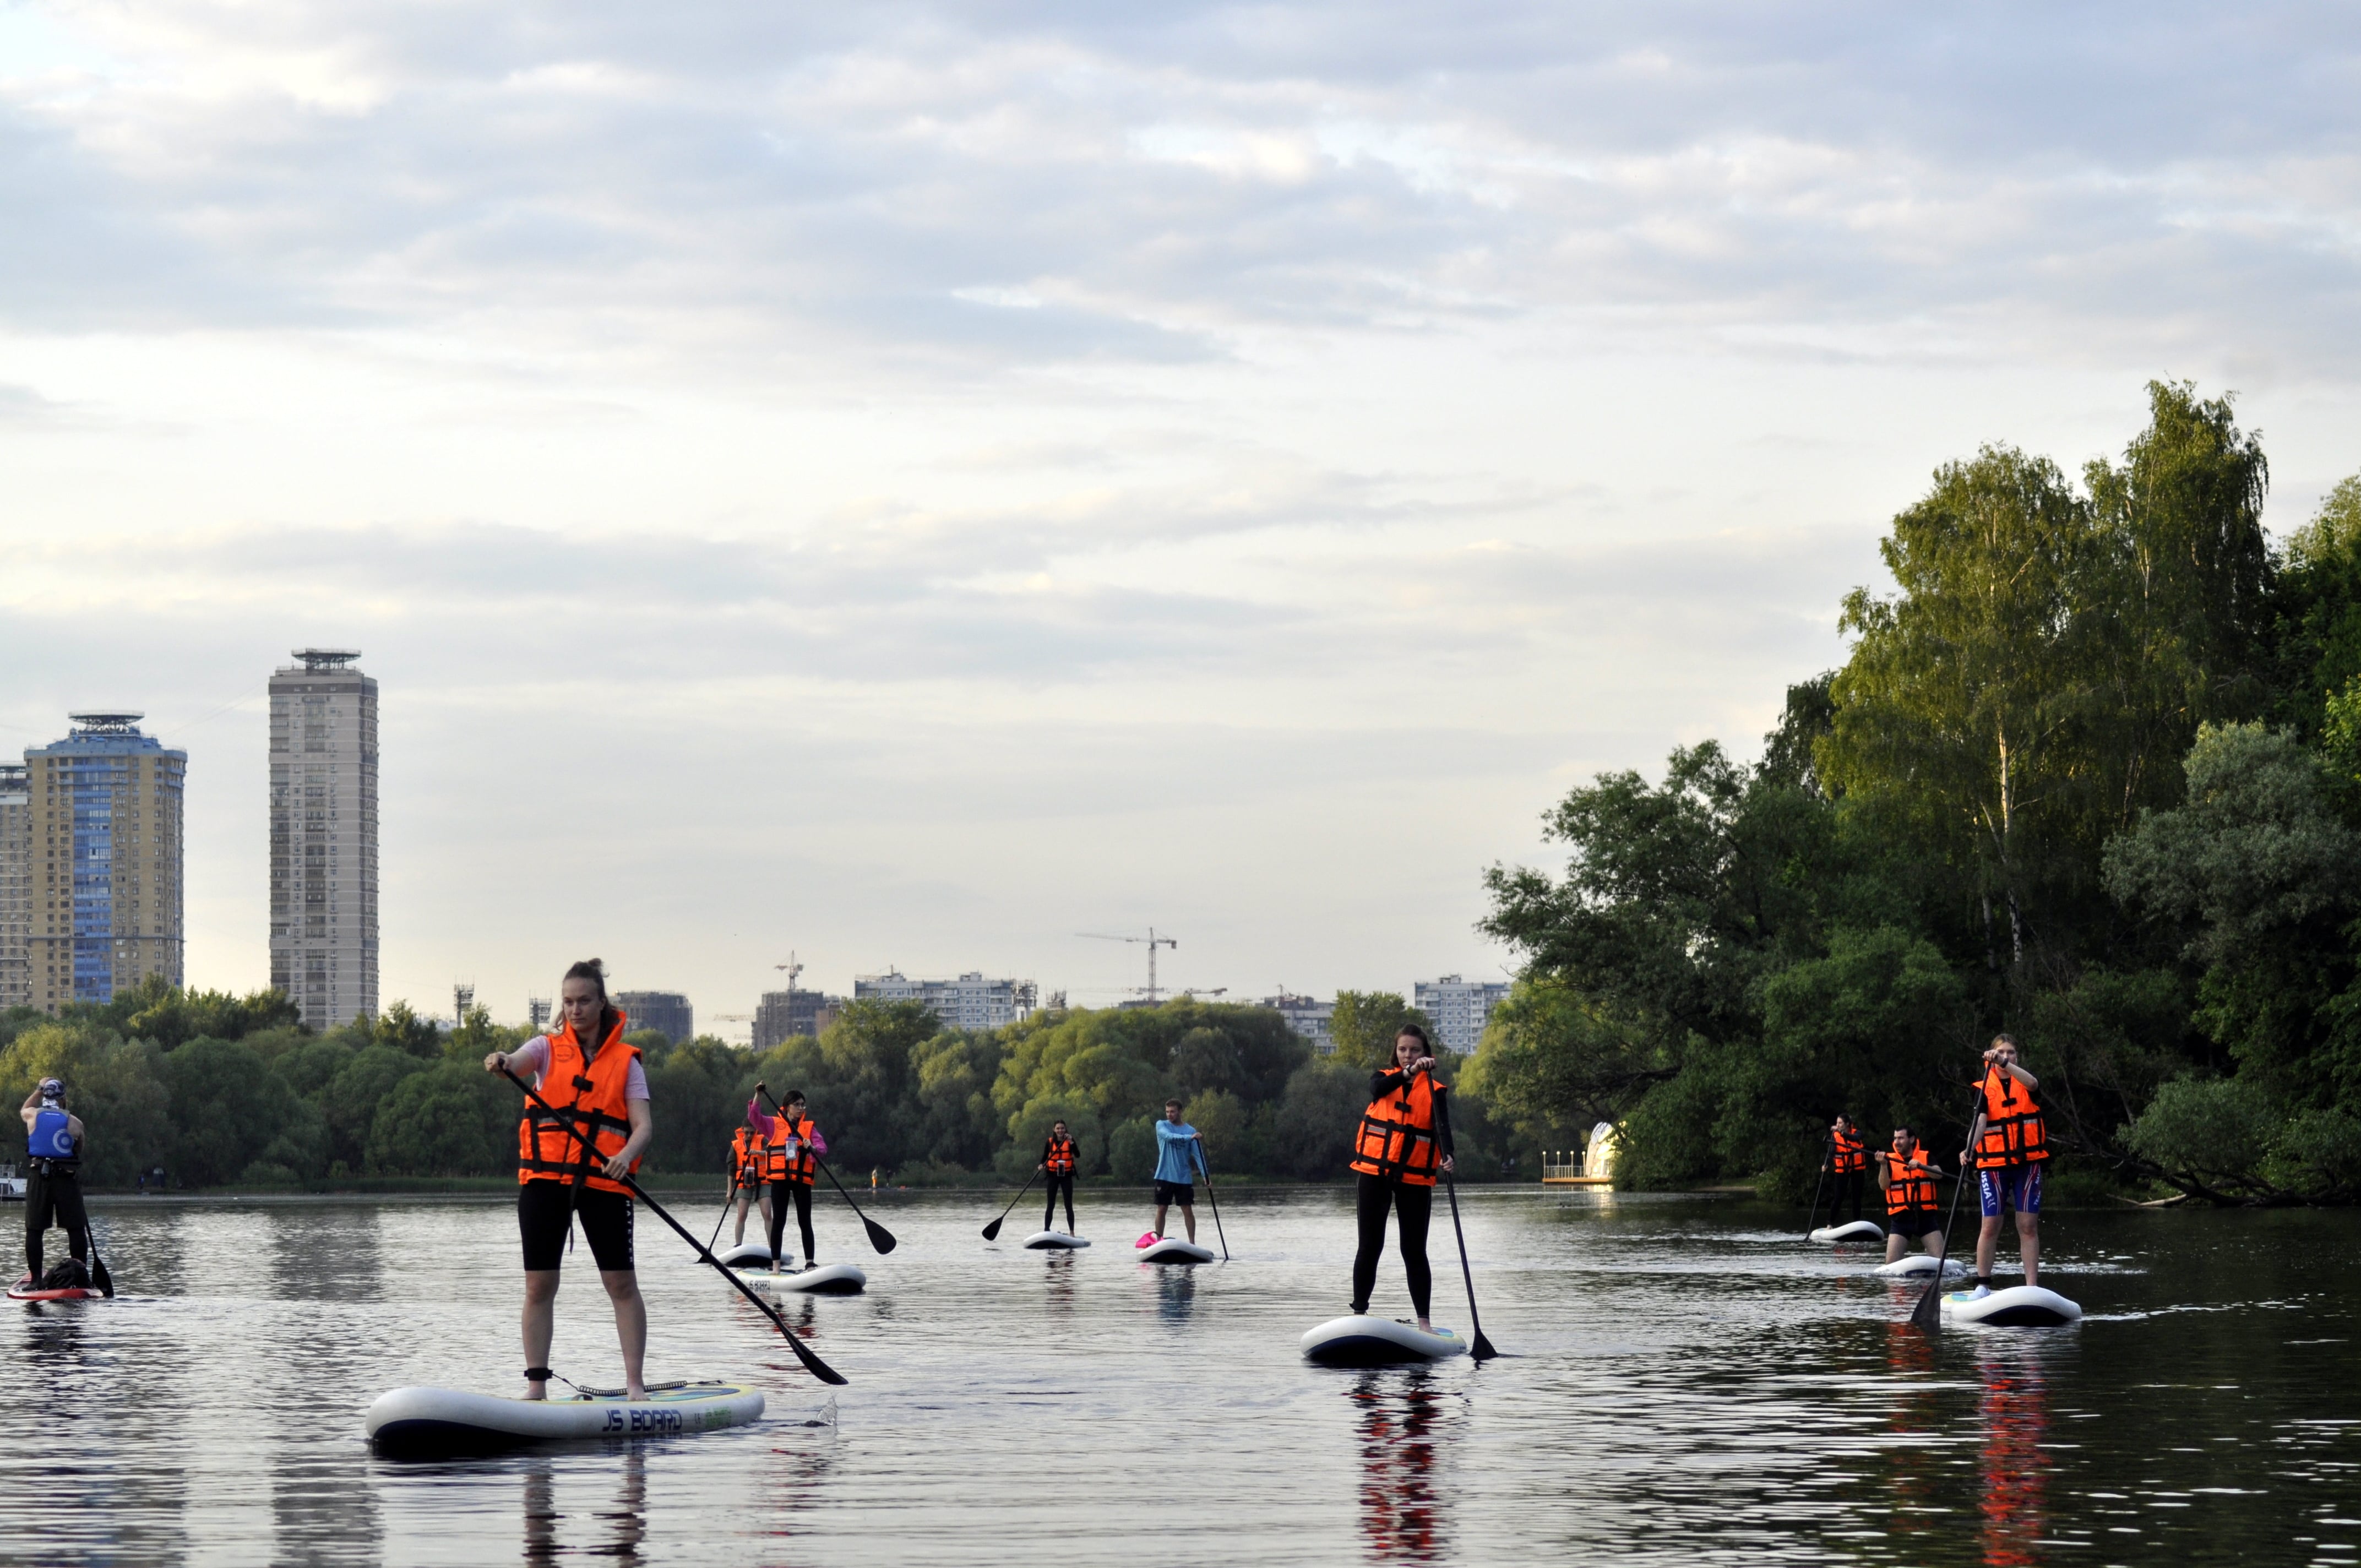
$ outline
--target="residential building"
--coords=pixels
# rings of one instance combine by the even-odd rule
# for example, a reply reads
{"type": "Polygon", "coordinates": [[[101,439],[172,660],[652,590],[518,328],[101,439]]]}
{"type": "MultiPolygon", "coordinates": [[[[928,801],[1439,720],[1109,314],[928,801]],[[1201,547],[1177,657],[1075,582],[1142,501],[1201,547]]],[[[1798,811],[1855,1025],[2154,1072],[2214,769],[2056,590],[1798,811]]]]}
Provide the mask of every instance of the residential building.
{"type": "Polygon", "coordinates": [[[841,1011],[844,999],[791,987],[788,991],[763,993],[752,1025],[752,1045],[757,1051],[768,1050],[793,1037],[815,1037],[833,1023],[841,1011]]]}
{"type": "Polygon", "coordinates": [[[531,997],[528,1001],[528,1026],[533,1034],[541,1034],[547,1028],[553,1014],[553,1003],[549,998],[531,997]]]}
{"type": "Polygon", "coordinates": [[[688,998],[683,993],[652,991],[616,992],[611,998],[612,1003],[626,1014],[629,1030],[657,1029],[675,1045],[694,1038],[694,1010],[688,998]]]}
{"type": "Polygon", "coordinates": [[[29,956],[32,903],[31,813],[27,770],[22,763],[0,763],[0,1009],[31,1005],[29,956]]]}
{"type": "Polygon", "coordinates": [[[299,663],[275,671],[269,683],[270,712],[270,983],[299,1004],[304,1025],[319,1031],[378,1014],[379,955],[379,727],[377,683],[356,667],[357,650],[303,649],[293,652],[299,663]]]}
{"type": "Polygon", "coordinates": [[[76,712],[67,739],[27,751],[27,977],[31,1004],[52,1013],[69,1003],[103,1003],[153,974],[177,986],[183,981],[183,791],[187,757],[138,730],[138,712],[76,712]]]}
{"type": "Polygon", "coordinates": [[[1036,1003],[1037,991],[1034,981],[987,978],[973,970],[950,981],[911,980],[894,970],[884,974],[856,976],[853,999],[885,1002],[916,1001],[926,1004],[946,1028],[983,1029],[1005,1026],[1029,1014],[1036,1003]]]}
{"type": "Polygon", "coordinates": [[[1464,1055],[1475,1053],[1492,1009],[1510,993],[1508,982],[1466,981],[1455,973],[1433,981],[1415,981],[1413,1003],[1433,1024],[1438,1044],[1454,1052],[1464,1055]]]}
{"type": "Polygon", "coordinates": [[[1332,1055],[1336,1047],[1331,1030],[1334,1003],[1333,999],[1323,1003],[1312,997],[1281,992],[1278,995],[1263,998],[1257,1004],[1279,1012],[1293,1031],[1310,1040],[1316,1054],[1332,1055]]]}

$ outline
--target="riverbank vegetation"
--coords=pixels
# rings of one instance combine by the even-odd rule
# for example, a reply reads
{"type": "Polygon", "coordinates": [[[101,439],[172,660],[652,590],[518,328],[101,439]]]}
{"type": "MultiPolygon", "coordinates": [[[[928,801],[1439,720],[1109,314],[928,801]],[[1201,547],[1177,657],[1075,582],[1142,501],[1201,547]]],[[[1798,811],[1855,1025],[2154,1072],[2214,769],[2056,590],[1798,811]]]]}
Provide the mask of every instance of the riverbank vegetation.
{"type": "Polygon", "coordinates": [[[2275,544],[2260,523],[2268,472],[2260,437],[2237,428],[2229,400],[2155,384],[2147,428],[2073,481],[2050,459],[1996,445],[1944,466],[1882,543],[1889,589],[1855,589],[1840,607],[1851,652],[1842,668],[1796,685],[1759,762],[1742,763],[1711,742],[1675,750],[1660,780],[1611,773],[1572,791],[1546,817],[1572,858],[1564,874],[1496,866],[1487,929],[1521,957],[1521,983],[1496,1015],[1470,1083],[1510,1121],[1612,1119],[1626,1129],[1630,1179],[1656,1186],[1760,1175],[1788,1196],[1808,1188],[1831,1113],[1848,1109],[1875,1137],[1906,1121],[1949,1163],[1965,1133],[1977,1053],[2002,1028],[2023,1043],[2065,1171],[2225,1201],[2350,1201],[2361,1197],[2361,476],[2338,485],[2308,524],[2275,544]]]}

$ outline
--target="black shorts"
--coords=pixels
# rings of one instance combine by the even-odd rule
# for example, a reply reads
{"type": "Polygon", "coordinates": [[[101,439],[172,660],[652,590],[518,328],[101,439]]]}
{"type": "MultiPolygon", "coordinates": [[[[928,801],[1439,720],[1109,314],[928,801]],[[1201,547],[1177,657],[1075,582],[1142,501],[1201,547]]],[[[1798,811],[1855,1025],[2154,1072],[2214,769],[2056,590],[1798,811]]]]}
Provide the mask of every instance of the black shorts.
{"type": "Polygon", "coordinates": [[[1154,1201],[1160,1206],[1176,1204],[1187,1208],[1193,1208],[1193,1183],[1175,1183],[1159,1179],[1154,1182],[1154,1201]]]}
{"type": "Polygon", "coordinates": [[[1886,1225],[1888,1234],[1914,1238],[1942,1229],[1943,1220],[1940,1212],[1933,1210],[1913,1210],[1887,1215],[1886,1225]]]}
{"type": "Polygon", "coordinates": [[[577,1193],[567,1181],[538,1179],[521,1184],[517,1209],[526,1271],[555,1271],[562,1268],[569,1231],[569,1215],[578,1218],[596,1266],[602,1272],[631,1272],[634,1266],[632,1241],[634,1204],[628,1194],[584,1187],[577,1193]]]}

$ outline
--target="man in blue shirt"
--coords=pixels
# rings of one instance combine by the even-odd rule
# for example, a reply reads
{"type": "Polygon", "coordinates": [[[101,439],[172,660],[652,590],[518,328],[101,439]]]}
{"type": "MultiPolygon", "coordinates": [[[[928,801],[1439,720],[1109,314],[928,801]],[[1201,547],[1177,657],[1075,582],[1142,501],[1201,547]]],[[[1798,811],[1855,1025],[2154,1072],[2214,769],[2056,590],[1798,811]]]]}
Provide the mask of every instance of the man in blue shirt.
{"type": "Polygon", "coordinates": [[[1196,1147],[1201,1140],[1193,1127],[1180,1121],[1181,1102],[1172,1099],[1165,1103],[1165,1117],[1155,1124],[1159,1154],[1153,1184],[1156,1208],[1153,1234],[1156,1240],[1163,1240],[1169,1207],[1176,1203],[1180,1206],[1190,1242],[1194,1243],[1193,1179],[1199,1162],[1196,1147]]]}

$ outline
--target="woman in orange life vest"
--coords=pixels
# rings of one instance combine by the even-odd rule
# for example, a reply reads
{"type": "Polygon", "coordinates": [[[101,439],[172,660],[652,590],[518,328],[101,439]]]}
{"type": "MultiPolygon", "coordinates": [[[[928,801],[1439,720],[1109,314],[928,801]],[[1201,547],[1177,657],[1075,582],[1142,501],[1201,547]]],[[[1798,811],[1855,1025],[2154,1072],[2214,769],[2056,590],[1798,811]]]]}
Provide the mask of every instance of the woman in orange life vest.
{"type": "Polygon", "coordinates": [[[1383,1246],[1389,1210],[1398,1218],[1400,1245],[1418,1328],[1430,1332],[1431,1272],[1425,1250],[1435,1176],[1455,1169],[1447,1128],[1439,1125],[1437,1101],[1448,1089],[1434,1080],[1431,1041],[1422,1026],[1406,1023],[1394,1040],[1394,1069],[1372,1073],[1369,1103],[1359,1125],[1352,1168],[1356,1171],[1358,1244],[1353,1272],[1352,1314],[1366,1314],[1383,1246]]]}
{"type": "Polygon", "coordinates": [[[772,1189],[768,1212],[768,1244],[773,1255],[772,1272],[782,1272],[785,1259],[782,1248],[787,1210],[792,1205],[797,1220],[806,1271],[816,1266],[816,1245],[810,1216],[818,1157],[828,1154],[827,1142],[808,1115],[804,1093],[792,1088],[778,1103],[784,1114],[773,1118],[760,1109],[763,1085],[758,1084],[756,1096],[748,1102],[747,1120],[763,1133],[765,1146],[767,1179],[772,1189]]]}
{"type": "Polygon", "coordinates": [[[1936,1255],[1944,1244],[1937,1182],[1944,1172],[1929,1161],[1911,1129],[1905,1125],[1894,1129],[1890,1150],[1877,1157],[1877,1180],[1885,1194],[1887,1208],[1886,1263],[1899,1262],[1911,1237],[1919,1237],[1923,1251],[1936,1255]]]}
{"type": "Polygon", "coordinates": [[[1839,1224],[1839,1210],[1850,1195],[1851,1221],[1861,1220],[1863,1197],[1864,1176],[1870,1162],[1866,1143],[1847,1113],[1839,1112],[1830,1130],[1831,1168],[1836,1178],[1829,1212],[1829,1225],[1839,1224]]]}
{"type": "Polygon", "coordinates": [[[758,1201],[766,1235],[770,1228],[771,1199],[766,1176],[768,1163],[763,1131],[750,1118],[733,1135],[729,1168],[735,1199],[736,1217],[733,1244],[741,1245],[751,1201],[758,1201]]]}
{"type": "Polygon", "coordinates": [[[1051,1231],[1060,1192],[1064,1198],[1068,1234],[1078,1236],[1073,1212],[1073,1194],[1078,1149],[1063,1119],[1054,1122],[1037,1168],[1049,1176],[1043,1229],[1051,1231]]]}
{"type": "Polygon", "coordinates": [[[1998,1034],[1983,1055],[1984,1067],[1979,1081],[1985,1128],[1974,1149],[1961,1152],[1962,1164],[1977,1169],[1982,1213],[1977,1249],[1977,1277],[1967,1296],[1972,1299],[1988,1294],[2003,1212],[2014,1211],[2026,1286],[2037,1286],[2038,1223],[2044,1164],[2048,1157],[2044,1122],[2034,1095],[2038,1080],[2018,1064],[2018,1048],[2011,1035],[1998,1034]]]}
{"type": "Polygon", "coordinates": [[[514,1053],[490,1052],[483,1060],[487,1071],[511,1070],[533,1086],[551,1108],[572,1115],[555,1118],[529,1101],[520,1129],[518,1211],[525,1274],[522,1332],[529,1399],[545,1399],[555,1294],[573,1220],[578,1216],[614,1313],[630,1399],[645,1398],[642,1367],[646,1337],[645,1308],[638,1288],[632,1253],[633,1203],[620,1179],[633,1171],[653,1134],[648,1086],[638,1050],[621,1041],[626,1016],[608,1001],[601,961],[594,958],[570,966],[560,988],[561,1027],[529,1040],[514,1053]]]}

